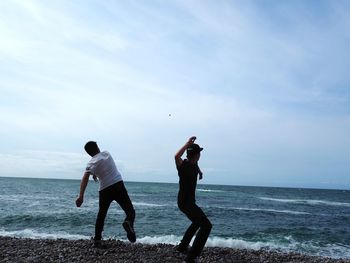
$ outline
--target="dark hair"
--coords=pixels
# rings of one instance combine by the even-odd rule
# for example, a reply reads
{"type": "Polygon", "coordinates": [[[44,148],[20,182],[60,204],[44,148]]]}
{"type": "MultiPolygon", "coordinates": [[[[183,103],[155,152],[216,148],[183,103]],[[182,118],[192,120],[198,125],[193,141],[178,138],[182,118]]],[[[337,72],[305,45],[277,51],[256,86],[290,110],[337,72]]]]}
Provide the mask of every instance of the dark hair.
{"type": "Polygon", "coordinates": [[[188,159],[192,159],[193,158],[203,150],[203,148],[202,148],[197,144],[192,144],[187,148],[186,152],[187,150],[187,155],[188,159]]]}
{"type": "Polygon", "coordinates": [[[86,143],[84,147],[85,151],[91,156],[93,156],[99,153],[100,152],[96,142],[92,141],[90,141],[86,143]]]}
{"type": "Polygon", "coordinates": [[[198,154],[200,154],[200,152],[187,152],[187,157],[188,159],[192,159],[198,154]]]}

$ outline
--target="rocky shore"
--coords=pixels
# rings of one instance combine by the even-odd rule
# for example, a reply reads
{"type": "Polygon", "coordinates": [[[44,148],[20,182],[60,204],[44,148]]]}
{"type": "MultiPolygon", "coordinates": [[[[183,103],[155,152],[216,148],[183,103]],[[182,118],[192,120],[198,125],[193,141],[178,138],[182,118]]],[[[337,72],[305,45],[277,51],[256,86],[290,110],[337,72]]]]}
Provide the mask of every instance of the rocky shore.
{"type": "MultiPolygon", "coordinates": [[[[56,240],[42,239],[30,239],[6,237],[0,237],[0,262],[91,262],[98,263],[120,262],[129,263],[142,262],[146,263],[173,262],[183,262],[184,255],[177,253],[173,245],[162,244],[152,245],[138,244],[140,243],[131,244],[116,240],[109,240],[103,241],[104,248],[95,249],[91,240],[68,240],[60,239],[56,240]]],[[[286,254],[263,250],[242,250],[227,248],[205,248],[199,260],[204,263],[215,262],[255,262],[274,263],[287,262],[291,263],[298,262],[310,262],[314,263],[321,262],[331,263],[335,262],[342,263],[350,263],[350,259],[334,259],[319,257],[314,257],[292,253],[286,254]]]]}

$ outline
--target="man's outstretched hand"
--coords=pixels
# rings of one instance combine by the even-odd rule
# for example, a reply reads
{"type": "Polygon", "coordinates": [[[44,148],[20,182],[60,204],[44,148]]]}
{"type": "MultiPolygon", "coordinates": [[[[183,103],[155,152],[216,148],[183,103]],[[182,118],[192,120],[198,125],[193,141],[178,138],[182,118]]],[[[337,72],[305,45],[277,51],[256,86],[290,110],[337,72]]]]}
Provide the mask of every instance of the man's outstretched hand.
{"type": "Polygon", "coordinates": [[[83,201],[84,201],[82,197],[78,197],[76,200],[76,202],[75,202],[77,207],[80,207],[82,205],[83,201]]]}
{"type": "Polygon", "coordinates": [[[189,138],[188,143],[190,145],[194,143],[196,139],[196,138],[197,137],[193,136],[189,138]]]}

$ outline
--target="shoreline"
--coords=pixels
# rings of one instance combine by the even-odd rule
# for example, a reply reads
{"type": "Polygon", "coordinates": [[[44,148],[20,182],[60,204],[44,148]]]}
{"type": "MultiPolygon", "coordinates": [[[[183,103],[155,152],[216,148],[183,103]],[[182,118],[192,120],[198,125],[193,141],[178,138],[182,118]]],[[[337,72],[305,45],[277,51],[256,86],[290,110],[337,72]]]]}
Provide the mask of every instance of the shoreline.
{"type": "MultiPolygon", "coordinates": [[[[68,262],[122,262],[126,263],[139,262],[149,263],[170,262],[182,262],[186,257],[175,250],[175,246],[167,244],[160,244],[152,245],[137,243],[133,244],[117,240],[106,240],[102,243],[107,247],[103,249],[95,249],[91,240],[44,239],[37,239],[6,237],[0,236],[0,262],[68,262]]],[[[203,263],[216,262],[238,262],[242,263],[247,262],[276,262],[301,263],[299,262],[312,263],[324,262],[329,263],[350,263],[350,259],[338,259],[294,253],[282,253],[274,251],[239,249],[216,247],[205,247],[198,261],[203,263]]]]}

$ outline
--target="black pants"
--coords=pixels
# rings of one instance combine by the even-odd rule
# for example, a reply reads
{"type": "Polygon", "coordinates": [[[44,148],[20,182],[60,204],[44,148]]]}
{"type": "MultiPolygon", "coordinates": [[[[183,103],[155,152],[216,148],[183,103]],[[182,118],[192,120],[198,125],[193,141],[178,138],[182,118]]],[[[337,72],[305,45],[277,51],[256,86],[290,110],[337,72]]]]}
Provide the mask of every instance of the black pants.
{"type": "Polygon", "coordinates": [[[99,209],[96,221],[95,228],[95,240],[101,240],[104,223],[107,212],[112,201],[116,201],[124,211],[126,215],[125,221],[126,219],[133,225],[135,218],[135,211],[132,204],[125,187],[123,181],[114,184],[104,189],[99,192],[99,209]]]}
{"type": "Polygon", "coordinates": [[[179,209],[193,222],[186,231],[180,244],[180,246],[184,247],[188,247],[188,246],[194,235],[198,232],[194,241],[191,249],[188,255],[194,258],[200,255],[211,231],[212,225],[200,207],[199,207],[194,203],[186,204],[178,203],[179,209]]]}

